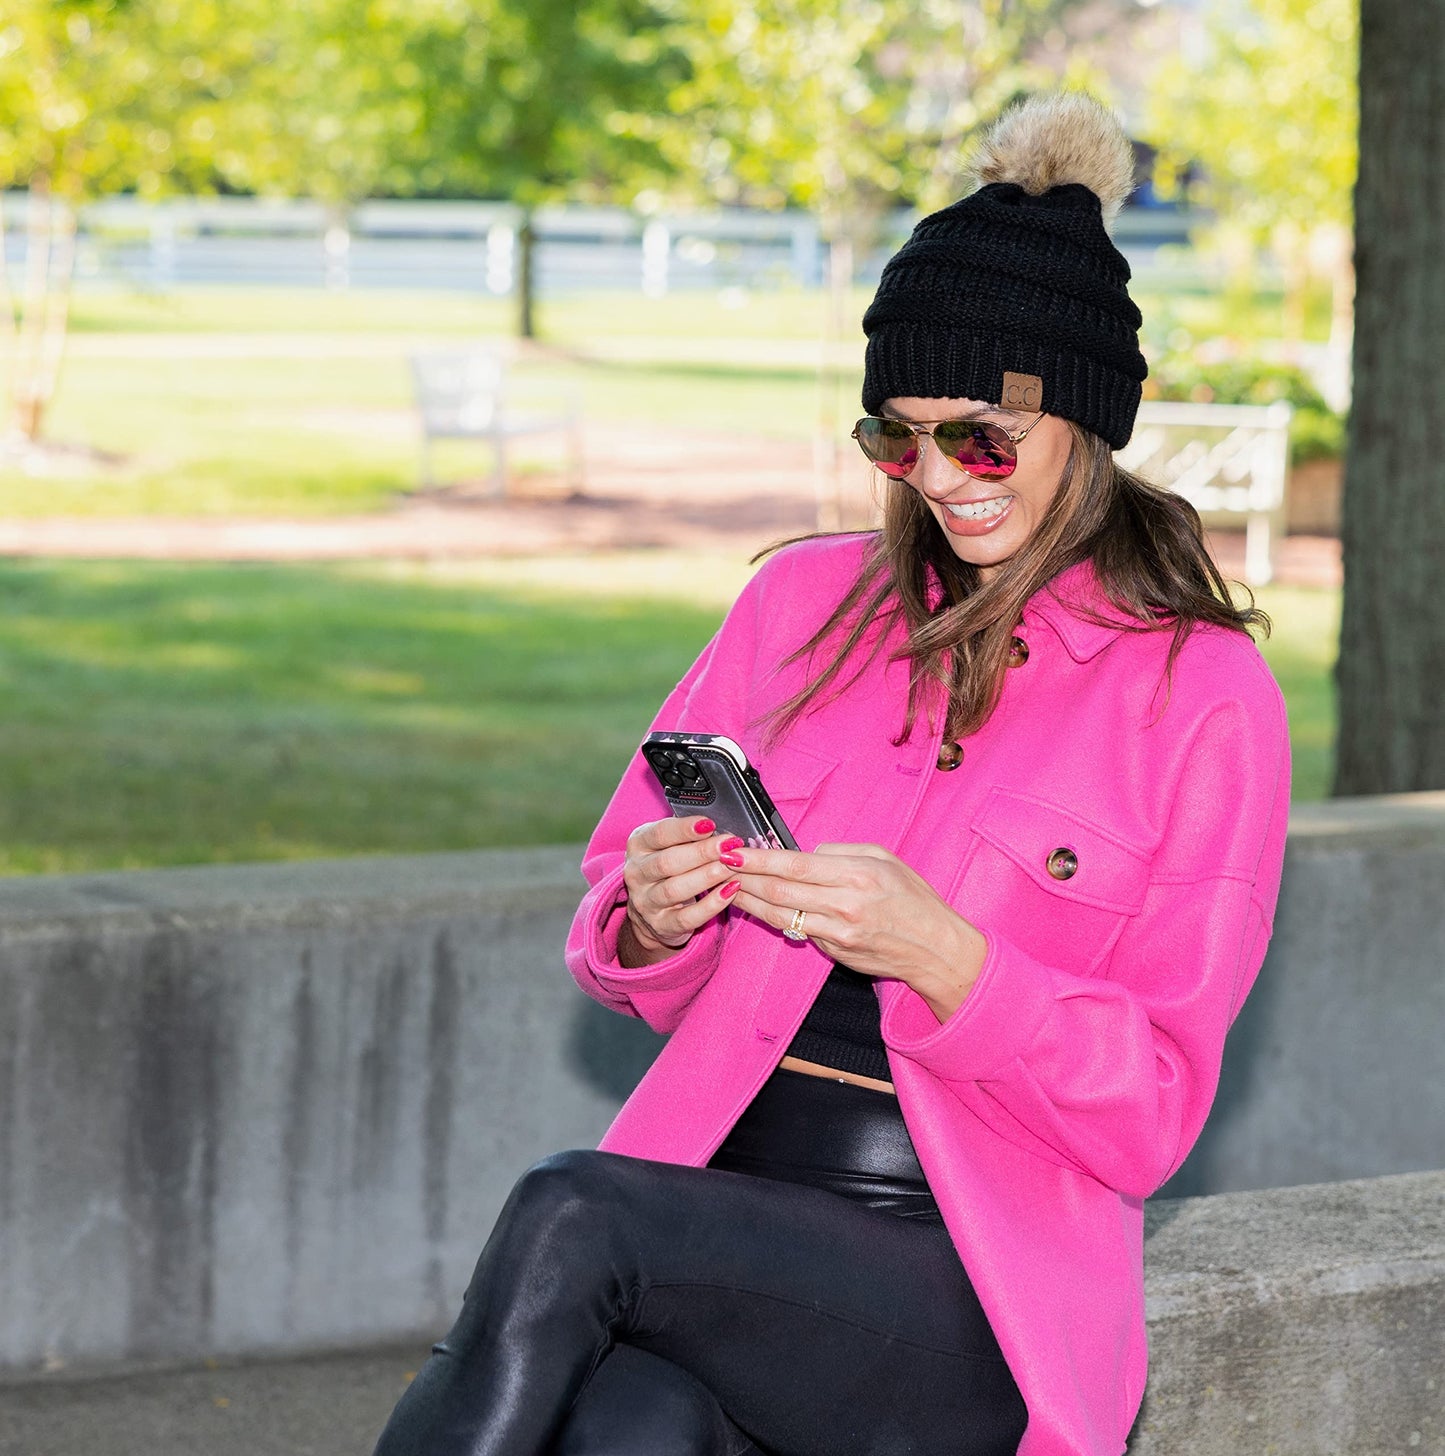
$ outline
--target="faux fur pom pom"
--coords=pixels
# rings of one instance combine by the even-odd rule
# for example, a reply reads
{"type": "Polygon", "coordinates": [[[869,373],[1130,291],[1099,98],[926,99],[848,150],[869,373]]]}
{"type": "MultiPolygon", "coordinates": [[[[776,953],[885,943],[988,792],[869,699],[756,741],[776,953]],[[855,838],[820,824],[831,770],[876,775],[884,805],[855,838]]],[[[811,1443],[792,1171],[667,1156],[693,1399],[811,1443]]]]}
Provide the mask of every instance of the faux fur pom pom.
{"type": "Polygon", "coordinates": [[[985,135],[970,167],[979,184],[1011,181],[1036,196],[1059,184],[1081,183],[1100,198],[1105,228],[1110,228],[1134,185],[1133,151],[1123,129],[1108,108],[1081,92],[1063,92],[1032,98],[1007,111],[985,135]]]}

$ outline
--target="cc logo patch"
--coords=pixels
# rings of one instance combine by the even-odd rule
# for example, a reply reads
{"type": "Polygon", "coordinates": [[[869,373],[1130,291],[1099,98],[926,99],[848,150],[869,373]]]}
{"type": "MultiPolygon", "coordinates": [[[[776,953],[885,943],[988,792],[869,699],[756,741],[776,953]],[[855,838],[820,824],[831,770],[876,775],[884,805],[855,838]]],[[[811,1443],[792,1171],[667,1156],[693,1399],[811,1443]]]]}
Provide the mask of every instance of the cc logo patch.
{"type": "Polygon", "coordinates": [[[1031,412],[1042,410],[1042,381],[1040,377],[1028,374],[1004,372],[1001,404],[1003,408],[1031,412]]]}

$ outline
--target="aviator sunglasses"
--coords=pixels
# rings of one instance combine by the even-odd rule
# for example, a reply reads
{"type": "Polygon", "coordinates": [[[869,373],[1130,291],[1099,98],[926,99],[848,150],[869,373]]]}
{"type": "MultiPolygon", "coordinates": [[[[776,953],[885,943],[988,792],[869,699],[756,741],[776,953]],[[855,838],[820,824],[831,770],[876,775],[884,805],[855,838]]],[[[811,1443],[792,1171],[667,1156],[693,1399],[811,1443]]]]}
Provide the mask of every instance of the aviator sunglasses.
{"type": "Polygon", "coordinates": [[[960,419],[917,423],[898,419],[867,416],[857,422],[851,434],[867,458],[889,477],[899,479],[911,473],[921,457],[923,437],[931,437],[944,458],[964,472],[977,478],[995,480],[1012,475],[1017,463],[1017,446],[1044,416],[1042,412],[1018,433],[1012,433],[995,423],[978,420],[960,419]],[[931,429],[920,428],[920,424],[931,424],[931,429]]]}

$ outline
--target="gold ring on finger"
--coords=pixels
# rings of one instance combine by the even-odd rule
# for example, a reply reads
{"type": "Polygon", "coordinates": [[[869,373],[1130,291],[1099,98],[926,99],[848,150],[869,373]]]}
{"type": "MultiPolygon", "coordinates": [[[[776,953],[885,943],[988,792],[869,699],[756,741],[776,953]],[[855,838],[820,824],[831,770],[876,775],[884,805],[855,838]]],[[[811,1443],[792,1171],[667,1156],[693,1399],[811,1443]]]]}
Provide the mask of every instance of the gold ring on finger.
{"type": "Polygon", "coordinates": [[[803,941],[808,939],[804,926],[806,912],[800,909],[794,911],[790,924],[783,932],[788,939],[795,941],[803,941]]]}

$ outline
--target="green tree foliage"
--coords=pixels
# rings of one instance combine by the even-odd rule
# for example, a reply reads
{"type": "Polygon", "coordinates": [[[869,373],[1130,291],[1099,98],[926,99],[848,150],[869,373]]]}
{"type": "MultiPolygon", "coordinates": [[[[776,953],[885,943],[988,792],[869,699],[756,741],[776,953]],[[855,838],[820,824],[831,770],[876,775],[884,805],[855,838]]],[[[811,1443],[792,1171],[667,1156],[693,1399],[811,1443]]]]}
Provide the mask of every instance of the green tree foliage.
{"type": "Polygon", "coordinates": [[[180,164],[171,118],[173,72],[161,64],[160,32],[153,8],[120,0],[0,0],[0,188],[27,188],[25,279],[18,293],[12,293],[6,271],[0,268],[0,339],[4,344],[12,432],[28,443],[37,436],[58,375],[73,262],[76,205],[90,197],[127,186],[152,194],[180,164]]]}
{"type": "Polygon", "coordinates": [[[638,189],[663,177],[668,169],[655,119],[666,112],[668,96],[684,77],[686,64],[675,31],[655,0],[459,0],[437,5],[425,20],[414,20],[407,50],[419,78],[414,94],[420,115],[410,159],[414,169],[410,190],[425,194],[505,197],[522,207],[518,277],[519,331],[526,337],[534,332],[532,273],[533,215],[539,206],[565,199],[630,202],[638,189]]]}
{"type": "Polygon", "coordinates": [[[971,135],[1021,93],[1062,82],[1100,87],[1100,76],[1083,46],[1047,45],[1087,9],[1115,20],[1125,8],[1114,2],[1091,7],[1074,0],[872,0],[843,6],[833,0],[671,0],[690,74],[670,97],[674,118],[663,143],[679,174],[716,199],[762,206],[796,205],[818,212],[832,232],[843,231],[849,220],[906,202],[932,208],[951,200],[960,185],[966,145],[971,135]]]}
{"type": "Polygon", "coordinates": [[[147,0],[154,7],[168,9],[167,28],[190,83],[176,110],[188,140],[209,143],[201,158],[209,168],[208,184],[231,191],[317,198],[341,212],[367,196],[409,190],[408,150],[415,147],[422,118],[418,92],[423,77],[409,51],[415,29],[430,22],[439,6],[420,0],[311,0],[304,4],[279,4],[274,0],[147,0]]]}
{"type": "MultiPolygon", "coordinates": [[[[640,192],[816,209],[844,245],[898,201],[937,205],[958,187],[958,162],[967,136],[1018,91],[1064,79],[1089,80],[1088,67],[1055,40],[1081,14],[1113,18],[1134,8],[1129,0],[749,0],[115,0],[0,0],[0,183],[77,203],[108,192],[227,191],[322,198],[339,214],[368,195],[482,196],[520,205],[520,331],[532,333],[532,216],[539,206],[566,199],[632,203],[640,192]]],[[[66,272],[63,246],[50,272],[66,272]]]]}
{"type": "Polygon", "coordinates": [[[1358,0],[1248,0],[1248,6],[1216,6],[1201,45],[1192,55],[1183,51],[1158,70],[1151,85],[1149,125],[1171,169],[1197,162],[1202,171],[1196,186],[1197,196],[1253,230],[1262,241],[1284,220],[1346,224],[1350,219],[1350,193],[1356,173],[1358,0]]]}
{"type": "Polygon", "coordinates": [[[171,134],[162,122],[155,56],[140,37],[145,28],[135,7],[109,0],[0,0],[0,186],[30,186],[46,194],[77,201],[95,193],[152,181],[174,165],[171,134]]]}
{"type": "MultiPolygon", "coordinates": [[[[797,206],[815,213],[830,246],[824,338],[835,341],[857,330],[846,292],[853,279],[855,249],[878,242],[881,223],[900,205],[942,206],[961,193],[968,140],[1020,93],[1064,82],[1101,86],[1084,47],[1070,48],[1066,28],[1116,19],[1124,8],[1110,0],[1090,6],[1071,0],[831,0],[669,0],[689,72],[670,97],[671,120],[658,122],[660,143],[683,190],[719,201],[768,207],[797,206]]],[[[821,372],[818,424],[821,468],[819,483],[819,526],[843,523],[838,448],[845,408],[839,374],[821,372]]]]}
{"type": "Polygon", "coordinates": [[[1187,168],[1197,168],[1191,199],[1213,210],[1245,248],[1272,247],[1286,272],[1289,332],[1300,333],[1304,288],[1313,265],[1335,276],[1340,324],[1347,326],[1349,293],[1347,234],[1357,159],[1358,0],[1243,0],[1215,6],[1198,45],[1188,48],[1158,70],[1151,82],[1148,129],[1161,148],[1161,181],[1177,185],[1187,168]]]}

